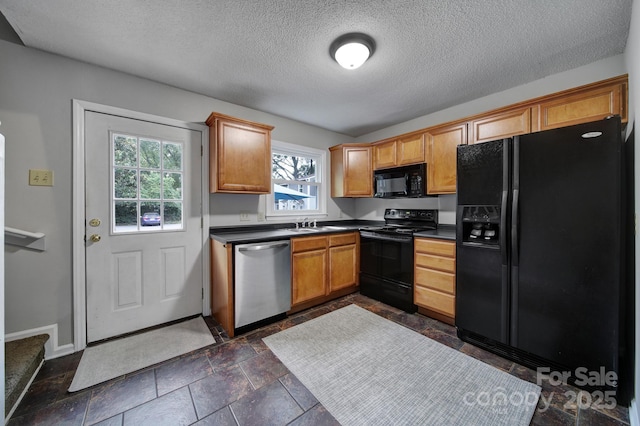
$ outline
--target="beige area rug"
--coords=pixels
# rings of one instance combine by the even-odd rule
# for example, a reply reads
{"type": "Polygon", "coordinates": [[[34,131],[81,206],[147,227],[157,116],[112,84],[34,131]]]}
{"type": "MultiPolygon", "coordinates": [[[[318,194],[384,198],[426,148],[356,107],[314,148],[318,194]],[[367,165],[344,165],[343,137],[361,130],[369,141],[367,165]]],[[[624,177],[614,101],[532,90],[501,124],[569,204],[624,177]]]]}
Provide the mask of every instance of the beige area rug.
{"type": "Polygon", "coordinates": [[[540,393],[540,387],[518,378],[354,305],[350,305],[262,339],[285,365],[312,393],[333,416],[343,425],[528,425],[532,419],[540,393]]]}
{"type": "Polygon", "coordinates": [[[215,340],[202,317],[193,319],[158,329],[86,348],[83,354],[68,392],[74,392],[135,371],[215,343],[215,340]]]}

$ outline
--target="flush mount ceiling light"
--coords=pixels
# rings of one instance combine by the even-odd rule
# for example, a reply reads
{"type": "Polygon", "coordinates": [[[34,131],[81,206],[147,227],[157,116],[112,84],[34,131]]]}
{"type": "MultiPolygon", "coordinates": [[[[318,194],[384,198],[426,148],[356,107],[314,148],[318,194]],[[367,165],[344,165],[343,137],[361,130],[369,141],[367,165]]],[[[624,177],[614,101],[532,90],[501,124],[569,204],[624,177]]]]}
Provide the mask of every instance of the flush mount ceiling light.
{"type": "Polygon", "coordinates": [[[373,55],[375,48],[375,42],[370,36],[360,33],[350,33],[339,37],[330,45],[330,54],[333,59],[344,68],[349,69],[355,69],[361,66],[369,57],[373,55]]]}

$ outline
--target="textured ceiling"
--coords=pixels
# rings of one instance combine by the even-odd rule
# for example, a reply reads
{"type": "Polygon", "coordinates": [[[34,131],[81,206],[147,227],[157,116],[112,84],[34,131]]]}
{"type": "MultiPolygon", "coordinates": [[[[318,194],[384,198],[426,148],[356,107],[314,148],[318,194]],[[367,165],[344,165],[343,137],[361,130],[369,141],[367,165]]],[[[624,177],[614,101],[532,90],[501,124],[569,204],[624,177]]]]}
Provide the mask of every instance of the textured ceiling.
{"type": "Polygon", "coordinates": [[[309,0],[120,0],[98,1],[76,0],[0,0],[0,9],[26,46],[115,69],[240,105],[290,118],[353,136],[360,135],[623,52],[628,34],[632,0],[309,0]],[[358,70],[342,70],[327,53],[332,40],[347,32],[365,32],[374,38],[378,46],[373,57],[358,70]]]}

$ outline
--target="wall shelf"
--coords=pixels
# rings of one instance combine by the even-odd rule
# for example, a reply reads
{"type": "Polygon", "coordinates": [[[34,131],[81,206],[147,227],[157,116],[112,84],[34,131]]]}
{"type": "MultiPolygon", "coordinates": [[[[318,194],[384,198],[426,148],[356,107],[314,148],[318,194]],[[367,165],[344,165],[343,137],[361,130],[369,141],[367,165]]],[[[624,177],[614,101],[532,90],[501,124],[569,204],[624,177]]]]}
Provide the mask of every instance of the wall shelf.
{"type": "Polygon", "coordinates": [[[5,244],[8,244],[23,247],[39,251],[45,251],[45,234],[38,232],[31,232],[19,229],[8,227],[5,226],[5,244]]]}

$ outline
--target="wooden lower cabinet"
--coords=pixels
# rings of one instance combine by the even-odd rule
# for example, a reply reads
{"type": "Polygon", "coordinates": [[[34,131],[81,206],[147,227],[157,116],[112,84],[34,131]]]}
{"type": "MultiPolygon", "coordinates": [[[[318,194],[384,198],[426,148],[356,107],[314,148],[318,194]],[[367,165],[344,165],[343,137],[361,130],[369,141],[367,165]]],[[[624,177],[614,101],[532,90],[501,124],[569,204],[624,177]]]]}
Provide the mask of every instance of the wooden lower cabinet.
{"type": "Polygon", "coordinates": [[[359,284],[359,246],[358,242],[359,238],[359,233],[351,233],[347,234],[329,235],[329,294],[345,288],[354,287],[359,284]]]}
{"type": "Polygon", "coordinates": [[[359,232],[292,238],[292,307],[291,312],[302,310],[325,302],[331,299],[345,295],[356,291],[359,284],[359,232]]]}
{"type": "MultiPolygon", "coordinates": [[[[296,312],[357,291],[359,284],[359,232],[348,232],[295,238],[291,238],[292,306],[290,313],[296,312]]],[[[210,239],[211,283],[211,298],[210,303],[212,315],[221,325],[231,338],[235,335],[233,245],[210,239]]]]}
{"type": "Polygon", "coordinates": [[[211,298],[210,303],[212,316],[217,320],[230,337],[234,337],[234,315],[233,272],[233,257],[232,244],[225,244],[216,240],[210,239],[211,277],[211,298]]]}
{"type": "Polygon", "coordinates": [[[418,307],[420,312],[451,324],[454,324],[455,314],[455,242],[437,239],[416,238],[414,244],[414,302],[418,307]]]}
{"type": "Polygon", "coordinates": [[[327,249],[328,241],[326,236],[296,238],[292,239],[292,253],[291,257],[292,283],[292,306],[298,305],[305,302],[327,295],[327,262],[328,258],[327,249]]]}

